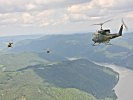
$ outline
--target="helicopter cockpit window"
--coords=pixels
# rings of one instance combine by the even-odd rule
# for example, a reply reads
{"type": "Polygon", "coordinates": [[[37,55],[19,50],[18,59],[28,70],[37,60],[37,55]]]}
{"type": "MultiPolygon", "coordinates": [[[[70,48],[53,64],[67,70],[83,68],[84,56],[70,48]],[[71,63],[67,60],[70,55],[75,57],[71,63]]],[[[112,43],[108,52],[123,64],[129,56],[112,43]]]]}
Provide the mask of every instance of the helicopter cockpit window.
{"type": "Polygon", "coordinates": [[[106,31],[104,32],[110,33],[110,30],[108,29],[103,31],[106,31]]]}
{"type": "Polygon", "coordinates": [[[103,35],[106,35],[110,33],[110,30],[108,29],[106,30],[100,30],[97,32],[103,35]]]}

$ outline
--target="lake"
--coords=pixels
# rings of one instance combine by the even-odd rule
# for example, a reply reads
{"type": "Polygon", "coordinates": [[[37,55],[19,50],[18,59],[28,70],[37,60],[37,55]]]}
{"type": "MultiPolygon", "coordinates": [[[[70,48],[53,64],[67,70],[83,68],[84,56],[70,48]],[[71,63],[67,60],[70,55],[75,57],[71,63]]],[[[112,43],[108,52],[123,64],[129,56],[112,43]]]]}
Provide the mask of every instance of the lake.
{"type": "Polygon", "coordinates": [[[102,63],[100,63],[100,65],[104,65],[103,66],[111,68],[115,71],[119,73],[119,79],[118,83],[114,88],[116,94],[118,98],[117,100],[133,100],[133,70],[132,70],[125,68],[119,66],[113,65],[102,63]]]}

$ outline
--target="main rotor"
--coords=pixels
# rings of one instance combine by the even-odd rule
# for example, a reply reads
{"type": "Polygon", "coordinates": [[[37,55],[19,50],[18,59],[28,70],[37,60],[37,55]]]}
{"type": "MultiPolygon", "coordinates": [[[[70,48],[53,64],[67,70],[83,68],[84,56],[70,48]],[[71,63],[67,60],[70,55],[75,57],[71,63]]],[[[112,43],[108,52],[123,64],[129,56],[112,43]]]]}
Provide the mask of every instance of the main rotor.
{"type": "Polygon", "coordinates": [[[101,30],[103,30],[102,27],[104,24],[114,19],[109,19],[111,20],[108,20],[102,23],[96,24],[91,24],[94,25],[100,25],[101,26],[101,30]]]}

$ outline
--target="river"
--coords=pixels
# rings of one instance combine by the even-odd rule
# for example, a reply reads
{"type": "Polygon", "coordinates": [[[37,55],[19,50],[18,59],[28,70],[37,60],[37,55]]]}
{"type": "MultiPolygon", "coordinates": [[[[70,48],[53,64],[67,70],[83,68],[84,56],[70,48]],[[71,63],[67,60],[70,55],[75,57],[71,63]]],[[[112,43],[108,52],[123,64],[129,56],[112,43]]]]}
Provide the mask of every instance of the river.
{"type": "Polygon", "coordinates": [[[111,68],[115,71],[119,73],[119,79],[118,83],[114,88],[116,94],[118,98],[117,100],[133,100],[133,70],[132,70],[125,68],[114,65],[107,64],[103,63],[100,63],[100,65],[104,65],[103,66],[111,68]]]}

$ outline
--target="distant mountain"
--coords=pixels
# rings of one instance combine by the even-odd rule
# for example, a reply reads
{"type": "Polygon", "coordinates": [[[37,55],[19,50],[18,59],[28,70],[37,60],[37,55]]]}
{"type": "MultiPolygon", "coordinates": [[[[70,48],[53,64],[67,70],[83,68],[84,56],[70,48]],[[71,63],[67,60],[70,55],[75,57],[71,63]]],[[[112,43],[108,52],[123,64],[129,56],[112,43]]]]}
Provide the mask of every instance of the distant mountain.
{"type": "Polygon", "coordinates": [[[16,38],[16,42],[12,48],[3,49],[4,52],[0,52],[0,93],[5,93],[3,94],[7,96],[2,97],[6,100],[9,100],[9,98],[14,99],[22,99],[24,98],[30,100],[44,99],[49,100],[82,100],[94,100],[98,99],[107,100],[116,100],[115,92],[113,89],[116,84],[117,84],[118,80],[118,74],[111,69],[100,66],[93,63],[90,61],[97,61],[115,63],[124,65],[124,59],[129,60],[126,62],[130,65],[132,61],[128,62],[131,58],[130,57],[133,51],[131,41],[132,40],[128,41],[124,38],[120,38],[112,41],[114,45],[110,46],[104,45],[96,46],[92,46],[91,36],[90,32],[85,34],[83,32],[82,34],[60,35],[52,35],[40,37],[22,37],[16,38]],[[49,48],[51,52],[48,54],[45,50],[49,48]],[[123,63],[120,62],[123,61],[123,63]],[[8,90],[7,88],[8,85],[8,90]]]}
{"type": "Polygon", "coordinates": [[[28,53],[24,52],[26,53],[14,54],[5,54],[0,55],[0,88],[1,100],[82,100],[96,100],[96,98],[92,95],[88,93],[75,88],[63,88],[54,86],[50,86],[49,83],[44,81],[33,69],[26,69],[24,68],[28,66],[34,66],[39,64],[44,65],[44,69],[49,63],[51,64],[53,63],[43,59],[42,59],[39,57],[34,53],[28,53]],[[25,69],[21,71],[20,69],[25,69]]]}
{"type": "Polygon", "coordinates": [[[21,68],[25,67],[29,65],[34,65],[44,63],[42,64],[46,64],[50,63],[48,60],[42,59],[36,54],[31,52],[30,53],[26,52],[22,53],[16,54],[0,54],[0,67],[1,65],[3,70],[4,68],[4,71],[14,71],[21,68]]]}
{"type": "Polygon", "coordinates": [[[28,39],[26,40],[35,39],[36,39],[42,36],[40,35],[18,35],[16,36],[4,36],[0,37],[0,53],[3,52],[7,52],[8,51],[8,47],[7,46],[9,42],[13,42],[14,43],[13,46],[16,45],[17,42],[20,41],[28,39]]]}
{"type": "Polygon", "coordinates": [[[0,97],[5,100],[14,99],[19,99],[38,100],[36,99],[43,100],[43,99],[50,100],[98,100],[95,98],[107,99],[116,100],[116,96],[113,90],[113,87],[117,84],[118,80],[117,78],[119,74],[115,72],[111,69],[100,66],[93,63],[87,60],[83,59],[72,60],[53,62],[47,60],[41,57],[36,53],[30,52],[22,52],[24,53],[6,54],[0,54],[0,94],[4,94],[0,97]]]}
{"type": "Polygon", "coordinates": [[[41,37],[41,35],[18,35],[14,36],[4,36],[0,37],[0,41],[3,42],[7,42],[11,41],[16,42],[27,39],[35,39],[41,37]]]}
{"type": "Polygon", "coordinates": [[[37,53],[41,56],[39,57],[45,58],[46,56],[48,60],[56,61],[61,60],[63,60],[67,58],[75,57],[80,58],[84,58],[96,61],[113,63],[118,64],[122,62],[122,58],[123,59],[128,55],[132,54],[133,50],[133,45],[132,43],[133,37],[132,33],[125,33],[123,37],[118,38],[111,41],[112,45],[108,45],[102,44],[99,46],[93,46],[91,45],[92,43],[91,39],[92,37],[91,33],[82,33],[80,34],[62,35],[55,35],[45,36],[38,39],[25,40],[17,42],[13,49],[10,50],[13,52],[35,52],[37,53]],[[51,55],[53,56],[47,56],[44,50],[48,48],[50,48],[52,52],[51,55]]]}
{"type": "Polygon", "coordinates": [[[77,60],[67,61],[63,61],[63,62],[51,65],[46,66],[42,65],[29,66],[25,68],[20,69],[17,71],[24,71],[29,69],[33,69],[36,73],[38,75],[45,81],[43,82],[47,82],[52,86],[58,87],[66,89],[67,88],[75,88],[93,95],[97,97],[99,99],[112,98],[112,100],[116,100],[116,96],[113,90],[112,90],[117,83],[118,82],[117,75],[118,77],[118,73],[117,73],[112,70],[108,68],[103,67],[95,64],[87,60],[83,59],[79,59],[77,60]]]}
{"type": "Polygon", "coordinates": [[[125,65],[123,66],[133,70],[133,54],[129,55],[128,55],[119,62],[118,64],[122,66],[125,65]]]}

